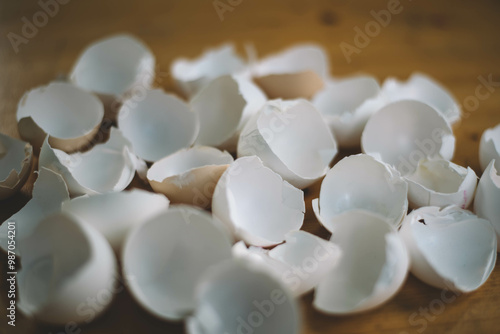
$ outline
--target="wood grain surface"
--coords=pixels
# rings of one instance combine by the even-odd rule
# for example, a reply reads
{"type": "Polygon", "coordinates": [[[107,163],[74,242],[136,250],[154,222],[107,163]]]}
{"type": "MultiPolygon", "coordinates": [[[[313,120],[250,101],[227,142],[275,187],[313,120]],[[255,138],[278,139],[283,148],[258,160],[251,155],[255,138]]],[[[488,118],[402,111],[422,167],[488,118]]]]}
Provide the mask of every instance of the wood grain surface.
{"type": "MultiPolygon", "coordinates": [[[[149,45],[157,57],[157,85],[173,91],[169,70],[172,60],[178,56],[195,57],[208,47],[232,40],[243,53],[245,43],[253,43],[261,56],[277,51],[294,43],[312,41],[322,44],[330,54],[332,75],[343,76],[362,72],[372,74],[382,81],[387,75],[405,78],[414,71],[428,73],[446,86],[464,106],[464,118],[454,129],[458,141],[454,162],[471,167],[480,175],[478,156],[479,139],[485,129],[500,123],[500,85],[479,88],[482,78],[500,82],[500,2],[494,0],[470,1],[445,1],[401,0],[398,14],[393,14],[387,26],[371,32],[373,37],[347,60],[339,47],[342,42],[355,46],[356,27],[364,30],[367,23],[374,21],[371,11],[380,11],[396,5],[394,1],[332,1],[300,0],[282,1],[232,0],[231,10],[226,11],[220,19],[211,0],[192,1],[70,0],[59,6],[57,13],[38,29],[37,33],[19,45],[17,54],[7,36],[11,32],[22,36],[23,17],[32,22],[34,15],[42,9],[37,1],[0,0],[0,132],[18,136],[15,118],[16,106],[23,92],[67,73],[83,48],[94,40],[109,34],[124,32],[135,34],[149,45]]],[[[500,333],[500,268],[498,264],[488,282],[476,292],[450,299],[450,294],[443,299],[441,290],[431,288],[410,275],[401,292],[389,302],[373,311],[355,316],[335,317],[321,315],[311,307],[312,295],[302,297],[303,333],[500,333]]],[[[109,310],[95,322],[76,329],[44,327],[18,315],[16,327],[7,326],[5,314],[6,290],[4,266],[0,275],[0,333],[84,333],[88,334],[121,333],[184,333],[183,325],[164,322],[154,318],[140,308],[125,290],[117,294],[109,310]]],[[[34,174],[20,194],[0,203],[0,221],[4,220],[24,205],[29,199],[34,179],[34,174]]],[[[328,235],[315,219],[311,207],[311,199],[317,197],[319,188],[318,183],[305,191],[307,208],[305,229],[324,237],[328,235]]],[[[1,263],[5,265],[5,256],[1,255],[1,263]]],[[[135,179],[134,185],[140,187],[141,183],[135,179]]]]}

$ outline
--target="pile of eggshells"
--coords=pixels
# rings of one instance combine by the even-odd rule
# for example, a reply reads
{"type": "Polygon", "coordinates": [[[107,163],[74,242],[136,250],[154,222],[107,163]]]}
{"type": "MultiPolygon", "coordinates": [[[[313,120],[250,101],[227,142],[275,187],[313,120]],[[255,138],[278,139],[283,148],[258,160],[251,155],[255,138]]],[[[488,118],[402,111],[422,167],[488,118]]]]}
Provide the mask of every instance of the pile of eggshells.
{"type": "Polygon", "coordinates": [[[302,327],[297,298],[314,290],[313,308],[330,315],[351,314],[379,307],[400,291],[409,271],[430,286],[462,293],[474,291],[485,283],[495,266],[500,225],[500,125],[483,133],[479,155],[483,174],[479,181],[472,169],[451,162],[456,145],[451,125],[460,120],[460,106],[446,89],[425,74],[413,74],[406,82],[388,78],[381,86],[372,76],[331,77],[327,55],[321,47],[309,44],[298,45],[262,59],[252,56],[245,61],[230,44],[209,50],[195,59],[176,59],[170,71],[185,99],[154,87],[155,57],[144,43],[129,35],[118,35],[97,41],[84,50],[66,79],[32,89],[21,98],[17,111],[18,129],[23,141],[0,134],[0,199],[8,198],[21,188],[30,174],[34,154],[39,154],[37,176],[31,201],[0,226],[0,247],[6,251],[9,241],[7,221],[16,221],[15,252],[20,258],[18,308],[26,315],[43,322],[57,324],[89,322],[88,314],[80,307],[89,297],[106,295],[96,313],[103,312],[111,302],[117,282],[123,282],[139,305],[152,314],[167,321],[185,321],[188,334],[253,333],[298,333],[302,327]],[[332,234],[329,241],[302,230],[306,206],[302,190],[321,180],[320,196],[311,203],[318,222],[332,234]],[[339,149],[360,147],[363,153],[345,157],[331,167],[339,149]],[[129,188],[135,175],[153,191],[129,188]],[[103,135],[103,123],[112,124],[108,131],[103,135]],[[474,200],[474,212],[467,211],[474,200]]]}

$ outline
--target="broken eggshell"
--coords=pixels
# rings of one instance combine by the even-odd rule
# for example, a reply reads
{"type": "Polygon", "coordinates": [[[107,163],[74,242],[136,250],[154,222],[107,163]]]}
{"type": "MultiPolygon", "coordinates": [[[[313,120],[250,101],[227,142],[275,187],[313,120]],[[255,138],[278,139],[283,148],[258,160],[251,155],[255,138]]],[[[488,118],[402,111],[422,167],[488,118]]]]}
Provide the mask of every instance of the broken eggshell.
{"type": "Polygon", "coordinates": [[[322,279],[334,266],[338,264],[341,254],[340,250],[335,244],[304,231],[292,231],[286,235],[286,242],[277,246],[269,251],[260,247],[250,246],[248,249],[242,241],[233,246],[233,254],[235,257],[251,261],[254,266],[258,267],[267,272],[285,286],[296,296],[302,295],[310,291],[316,287],[322,279]]]}
{"type": "Polygon", "coordinates": [[[7,252],[8,246],[8,222],[14,222],[16,227],[15,232],[16,236],[16,245],[14,252],[20,256],[20,247],[26,238],[31,235],[36,228],[44,218],[51,214],[61,211],[61,205],[64,201],[69,200],[69,195],[68,190],[63,178],[55,172],[46,168],[41,167],[38,172],[38,176],[33,186],[32,199],[19,211],[6,220],[0,227],[0,247],[7,252]]]}
{"type": "Polygon", "coordinates": [[[143,99],[137,102],[133,101],[129,104],[126,100],[120,109],[118,117],[118,127],[122,131],[123,135],[132,145],[134,153],[141,159],[151,162],[156,161],[183,148],[190,147],[194,142],[197,136],[199,129],[199,122],[196,114],[192,112],[188,104],[174,95],[166,93],[161,89],[154,89],[148,91],[143,99]]]}
{"type": "Polygon", "coordinates": [[[37,87],[25,93],[18,104],[17,115],[18,127],[21,137],[31,143],[37,153],[41,146],[46,136],[49,135],[49,142],[55,148],[68,152],[72,152],[90,145],[91,141],[98,131],[104,114],[104,107],[100,100],[92,94],[70,83],[62,82],[53,82],[45,86],[37,87]]]}
{"type": "Polygon", "coordinates": [[[17,276],[19,291],[19,299],[17,306],[25,314],[43,322],[60,325],[66,325],[70,323],[87,323],[106,310],[113,298],[117,274],[117,264],[111,248],[104,237],[96,230],[86,224],[81,223],[74,217],[67,214],[59,213],[47,217],[40,223],[23,245],[22,254],[22,267],[17,276]],[[93,299],[98,301],[98,308],[91,307],[88,302],[93,299]],[[90,319],[89,312],[93,315],[90,319]]]}
{"type": "Polygon", "coordinates": [[[461,209],[455,206],[449,206],[442,209],[438,207],[422,207],[411,212],[404,221],[399,232],[405,242],[411,256],[411,272],[418,278],[428,284],[438,288],[461,292],[470,292],[479,288],[487,279],[495,266],[497,251],[497,240],[493,227],[489,221],[479,218],[469,211],[461,209]]]}
{"type": "Polygon", "coordinates": [[[267,102],[258,113],[247,124],[241,133],[238,145],[238,157],[257,155],[265,165],[282,176],[288,182],[294,186],[302,189],[307,187],[323,177],[329,169],[329,165],[337,153],[337,145],[328,127],[320,114],[311,103],[305,100],[300,99],[290,101],[274,100],[267,102]]]}
{"type": "Polygon", "coordinates": [[[320,223],[328,230],[334,234],[336,227],[341,221],[343,213],[359,209],[375,213],[385,218],[390,225],[397,228],[406,214],[408,206],[407,194],[408,190],[408,185],[398,172],[388,165],[366,154],[359,154],[346,157],[333,166],[322,182],[318,200],[314,199],[312,203],[313,209],[320,223]]]}
{"type": "Polygon", "coordinates": [[[500,176],[495,166],[495,160],[492,160],[483,173],[480,180],[476,191],[476,195],[474,201],[474,212],[480,217],[490,221],[495,229],[497,237],[497,251],[500,252],[500,205],[499,207],[500,199],[500,176]]]}
{"type": "Polygon", "coordinates": [[[72,197],[78,196],[86,194],[92,195],[102,193],[123,191],[130,183],[135,175],[137,161],[136,157],[131,153],[130,143],[124,138],[119,130],[115,128],[111,128],[110,136],[107,142],[94,146],[89,152],[69,154],[51,147],[47,138],[42,147],[39,159],[39,166],[48,168],[60,174],[68,185],[68,189],[72,197]]]}
{"type": "Polygon", "coordinates": [[[362,210],[353,210],[342,214],[330,241],[337,245],[342,253],[339,263],[327,273],[316,288],[313,305],[318,310],[324,313],[338,315],[356,313],[372,309],[387,301],[397,293],[406,279],[409,267],[409,257],[404,243],[394,228],[387,224],[384,217],[362,210]]]}
{"type": "Polygon", "coordinates": [[[302,191],[292,186],[269,168],[265,167],[257,156],[239,158],[231,164],[222,175],[214,191],[212,202],[212,212],[229,230],[236,238],[244,240],[247,244],[264,247],[278,244],[284,241],[288,232],[300,229],[303,223],[305,208],[304,195],[302,191]]]}
{"type": "Polygon", "coordinates": [[[194,290],[201,275],[210,267],[231,257],[231,246],[227,235],[217,228],[209,214],[197,208],[183,205],[171,206],[172,207],[133,229],[127,237],[122,254],[123,272],[130,292],[137,302],[150,313],[164,320],[181,320],[193,311],[195,307],[195,299],[194,290]]]}
{"type": "Polygon", "coordinates": [[[200,128],[196,142],[197,145],[202,145],[213,146],[231,151],[235,151],[239,135],[244,126],[250,118],[263,106],[267,99],[264,93],[250,79],[243,75],[232,75],[219,77],[206,85],[199,93],[194,96],[190,103],[191,108],[198,116],[200,124],[200,128]]]}
{"type": "Polygon", "coordinates": [[[88,91],[91,91],[97,94],[105,104],[107,108],[111,107],[114,102],[123,98],[137,87],[144,89],[150,88],[153,82],[155,74],[155,59],[153,54],[143,42],[132,36],[124,34],[120,34],[107,37],[94,42],[87,47],[79,57],[74,66],[70,75],[71,81],[76,85],[88,91]]]}
{"type": "Polygon", "coordinates": [[[251,66],[251,71],[254,81],[261,87],[268,97],[272,99],[281,98],[285,99],[310,98],[316,94],[323,86],[326,79],[329,73],[328,57],[326,52],[321,46],[312,44],[298,44],[283,51],[266,57],[251,66]]]}
{"type": "Polygon", "coordinates": [[[449,161],[453,156],[455,145],[455,138],[448,122],[441,114],[432,107],[422,102],[411,100],[403,100],[388,104],[374,114],[368,121],[362,135],[362,148],[363,152],[393,166],[404,176],[415,171],[419,161],[424,158],[440,157],[449,161]]]}
{"type": "Polygon", "coordinates": [[[32,167],[33,149],[30,144],[20,140],[0,133],[0,200],[10,197],[20,190],[28,178],[32,167]]]}
{"type": "Polygon", "coordinates": [[[415,208],[426,206],[435,206],[442,207],[454,204],[464,209],[470,205],[473,199],[477,183],[477,177],[474,171],[470,167],[465,168],[444,159],[428,159],[426,158],[419,161],[417,168],[413,173],[406,176],[405,179],[408,184],[408,196],[410,207],[415,208]]]}
{"type": "Polygon", "coordinates": [[[428,104],[437,110],[451,124],[455,123],[460,119],[461,111],[459,104],[450,92],[443,86],[430,77],[421,73],[414,73],[405,82],[392,78],[386,79],[382,87],[381,93],[391,102],[402,100],[416,100],[428,104]]]}
{"type": "Polygon", "coordinates": [[[299,334],[301,327],[301,316],[297,302],[286,287],[282,286],[279,282],[267,274],[253,267],[247,262],[236,260],[229,260],[212,267],[202,276],[196,290],[196,298],[197,304],[194,314],[188,320],[186,325],[187,333],[192,334],[246,333],[272,334],[276,333],[299,334]]]}
{"type": "Polygon", "coordinates": [[[483,132],[481,139],[479,151],[479,156],[481,168],[483,172],[494,158],[496,162],[495,166],[496,170],[500,170],[500,124],[499,124],[493,128],[488,129],[483,132]]]}
{"type": "Polygon", "coordinates": [[[325,121],[329,126],[331,131],[340,147],[355,147],[360,145],[362,131],[370,116],[384,105],[385,101],[379,98],[380,87],[376,79],[370,76],[356,76],[343,79],[329,79],[324,86],[312,99],[312,103],[322,115],[325,121]]]}
{"type": "Polygon", "coordinates": [[[205,208],[210,207],[212,196],[216,185],[222,174],[234,159],[229,153],[220,151],[214,148],[205,146],[195,146],[195,147],[180,150],[154,163],[148,171],[147,176],[149,183],[155,192],[161,193],[165,195],[174,203],[180,203],[191,204],[205,208]]]}
{"type": "Polygon", "coordinates": [[[116,254],[120,253],[126,235],[132,228],[143,223],[168,208],[170,202],[165,196],[138,189],[133,189],[128,191],[99,194],[90,196],[86,195],[82,196],[66,201],[62,205],[62,211],[69,213],[77,217],[83,222],[90,225],[103,234],[110,244],[116,254]]]}
{"type": "Polygon", "coordinates": [[[211,81],[221,76],[227,75],[239,72],[244,70],[246,65],[243,59],[237,55],[232,44],[225,44],[216,48],[210,49],[206,51],[198,58],[191,60],[184,58],[175,59],[171,66],[171,72],[174,79],[179,87],[187,97],[192,97],[211,81]]]}

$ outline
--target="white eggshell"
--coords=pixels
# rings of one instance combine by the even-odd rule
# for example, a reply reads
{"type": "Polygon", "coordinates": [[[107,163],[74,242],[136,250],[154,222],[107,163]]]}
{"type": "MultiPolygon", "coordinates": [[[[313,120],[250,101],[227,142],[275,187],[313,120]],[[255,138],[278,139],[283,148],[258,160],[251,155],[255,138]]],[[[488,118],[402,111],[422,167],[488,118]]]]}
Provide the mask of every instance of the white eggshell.
{"type": "Polygon", "coordinates": [[[285,99],[308,98],[312,97],[322,88],[329,73],[329,66],[327,53],[321,46],[312,44],[298,44],[276,54],[273,54],[260,60],[251,67],[251,72],[257,84],[262,88],[269,98],[281,98],[285,99]]]}
{"type": "Polygon", "coordinates": [[[491,222],[495,229],[497,237],[497,249],[500,253],[500,176],[495,166],[495,160],[492,160],[483,173],[480,180],[476,191],[476,195],[474,201],[474,212],[480,217],[488,220],[491,222]]]}
{"type": "Polygon", "coordinates": [[[370,76],[356,76],[343,79],[332,80],[328,80],[322,90],[315,94],[312,100],[313,105],[319,110],[328,125],[340,147],[355,147],[360,145],[362,131],[370,116],[384,105],[385,101],[379,98],[380,87],[376,79],[370,76]]]}
{"type": "Polygon", "coordinates": [[[100,95],[116,97],[122,96],[129,92],[138,86],[145,89],[150,87],[154,79],[155,67],[155,59],[153,54],[143,42],[132,36],[124,34],[120,34],[107,37],[94,42],[87,47],[79,57],[74,66],[70,75],[71,81],[76,85],[86,90],[94,92],[100,95]]]}
{"type": "Polygon", "coordinates": [[[291,294],[280,283],[264,272],[254,269],[245,262],[234,260],[224,262],[209,269],[201,279],[196,291],[197,307],[192,317],[187,320],[187,333],[192,334],[250,333],[269,334],[283,333],[290,334],[299,334],[301,327],[301,317],[297,303],[291,294]]]}
{"type": "Polygon", "coordinates": [[[90,145],[90,142],[99,129],[104,113],[104,107],[100,100],[92,94],[70,83],[62,82],[53,82],[48,85],[35,88],[25,93],[19,102],[16,115],[20,134],[22,138],[30,142],[36,150],[39,150],[46,136],[49,135],[51,145],[67,152],[74,151],[90,145]]]}
{"type": "Polygon", "coordinates": [[[473,199],[477,183],[477,177],[474,171],[470,167],[465,168],[443,159],[428,159],[426,158],[419,161],[417,168],[413,173],[406,176],[405,179],[408,184],[408,195],[410,207],[415,208],[426,206],[435,206],[442,207],[453,204],[465,209],[470,205],[473,199]]]}
{"type": "Polygon", "coordinates": [[[72,197],[88,194],[91,195],[110,192],[116,192],[121,191],[129,185],[135,175],[136,165],[136,158],[131,152],[130,144],[123,136],[119,130],[115,128],[111,128],[109,140],[105,143],[94,146],[91,150],[83,153],[66,154],[65,152],[51,147],[47,139],[44,142],[40,153],[39,162],[39,167],[45,167],[54,171],[60,174],[68,185],[68,189],[72,197]]]}
{"type": "Polygon", "coordinates": [[[179,58],[174,61],[171,66],[172,76],[179,87],[187,97],[193,96],[211,81],[221,76],[232,74],[244,70],[246,65],[243,59],[237,55],[232,44],[225,44],[215,48],[207,50],[199,57],[192,60],[184,58],[179,58]]]}
{"type": "Polygon", "coordinates": [[[69,200],[68,190],[63,178],[58,174],[46,168],[41,167],[38,173],[38,177],[34,184],[32,195],[32,199],[19,211],[6,220],[0,227],[0,247],[7,252],[8,246],[8,222],[15,222],[16,229],[15,236],[16,241],[15,254],[20,255],[20,247],[26,238],[30,236],[44,218],[61,210],[61,205],[64,201],[69,200]]]}
{"type": "Polygon", "coordinates": [[[231,257],[231,246],[226,234],[217,228],[209,214],[202,210],[187,206],[171,206],[169,209],[133,229],[127,237],[123,250],[122,259],[124,276],[131,294],[140,305],[149,312],[158,317],[165,320],[181,320],[193,311],[196,305],[194,290],[201,275],[210,267],[231,257]]]}
{"type": "Polygon", "coordinates": [[[388,165],[366,154],[359,154],[346,157],[333,166],[322,182],[318,199],[313,200],[313,208],[320,223],[331,232],[335,232],[337,224],[341,222],[343,213],[359,209],[375,213],[385,218],[390,225],[397,228],[406,214],[408,206],[407,194],[408,188],[407,184],[397,171],[388,165]]]}
{"type": "Polygon", "coordinates": [[[285,286],[296,296],[302,295],[310,291],[316,287],[323,278],[334,266],[338,264],[341,253],[339,248],[331,242],[327,241],[305,231],[292,231],[286,235],[286,242],[277,246],[269,251],[259,247],[251,246],[247,249],[242,240],[233,246],[233,255],[238,258],[249,260],[256,266],[267,272],[285,286]]]}
{"type": "Polygon", "coordinates": [[[205,208],[210,207],[213,193],[216,185],[222,174],[234,159],[227,151],[223,152],[211,147],[203,146],[195,146],[195,147],[180,150],[154,163],[148,171],[147,176],[149,183],[155,192],[162,193],[166,195],[173,203],[180,203],[191,204],[205,208]]]}
{"type": "Polygon", "coordinates": [[[367,123],[362,135],[362,146],[363,152],[372,156],[393,166],[403,175],[414,172],[419,161],[424,158],[439,157],[450,161],[453,156],[455,145],[455,138],[448,122],[436,109],[424,103],[413,100],[402,100],[386,105],[372,116],[367,123]]]}
{"type": "Polygon", "coordinates": [[[229,75],[217,78],[210,82],[197,94],[193,98],[190,103],[191,108],[198,116],[200,123],[200,129],[196,142],[197,145],[204,145],[213,146],[232,151],[236,151],[236,146],[240,132],[249,119],[263,106],[267,99],[264,93],[250,79],[243,75],[229,75]]]}
{"type": "Polygon", "coordinates": [[[397,293],[405,281],[409,267],[409,257],[403,241],[394,229],[387,223],[383,217],[361,210],[354,210],[342,214],[335,231],[330,240],[340,248],[342,255],[338,264],[330,270],[316,288],[313,306],[318,310],[324,313],[338,315],[356,313],[372,309],[387,301],[397,293]]]}
{"type": "Polygon", "coordinates": [[[23,141],[0,133],[0,200],[10,197],[19,191],[25,183],[29,176],[32,164],[33,153],[33,149],[31,145],[23,141]]]}
{"type": "Polygon", "coordinates": [[[428,284],[441,289],[463,292],[470,292],[479,288],[487,279],[495,266],[497,251],[497,240],[492,224],[486,220],[479,218],[470,212],[454,206],[449,206],[443,209],[436,207],[422,207],[411,212],[404,221],[400,230],[400,234],[403,238],[409,251],[411,259],[411,272],[417,277],[428,284]]]}
{"type": "Polygon", "coordinates": [[[17,306],[25,315],[31,316],[40,321],[64,326],[68,323],[88,323],[104,311],[111,302],[113,298],[117,276],[117,264],[111,248],[104,237],[97,230],[86,224],[81,223],[74,217],[68,214],[58,213],[45,218],[37,227],[23,245],[22,254],[22,267],[18,273],[17,278],[19,293],[19,298],[17,306]],[[95,304],[90,304],[89,300],[94,300],[95,304]]]}
{"type": "Polygon", "coordinates": [[[437,110],[440,114],[444,116],[447,121],[452,124],[460,120],[461,112],[460,106],[451,93],[443,86],[430,77],[420,73],[414,73],[405,83],[393,78],[387,78],[382,87],[382,93],[392,102],[402,100],[416,100],[428,104],[437,110]]]}
{"type": "Polygon", "coordinates": [[[480,143],[479,154],[479,158],[481,167],[483,172],[490,163],[492,159],[496,161],[495,169],[500,170],[500,124],[499,124],[493,128],[485,130],[482,135],[480,143]]]}
{"type": "Polygon", "coordinates": [[[133,101],[129,102],[125,101],[119,111],[118,118],[118,127],[122,132],[124,137],[130,141],[134,152],[139,158],[153,162],[175,152],[180,149],[190,147],[194,142],[197,136],[199,129],[199,122],[196,114],[192,112],[188,104],[174,95],[166,93],[161,89],[154,89],[146,92],[145,98],[137,102],[133,101]]]}
{"type": "Polygon", "coordinates": [[[239,158],[228,167],[221,177],[214,191],[212,203],[212,212],[233,234],[236,238],[244,240],[247,244],[264,247],[278,244],[284,241],[287,233],[301,228],[303,223],[305,208],[304,195],[302,191],[292,186],[269,168],[265,167],[260,159],[256,156],[239,158]]]}
{"type": "Polygon", "coordinates": [[[300,99],[290,101],[274,100],[267,102],[255,117],[250,120],[242,131],[238,144],[238,157],[257,155],[265,165],[279,174],[288,182],[294,186],[302,189],[307,187],[323,177],[329,169],[329,165],[337,153],[337,145],[329,129],[321,115],[311,103],[305,100],[300,99]]]}
{"type": "Polygon", "coordinates": [[[129,191],[101,194],[90,196],[87,195],[78,197],[62,204],[62,211],[69,213],[77,217],[83,222],[92,226],[104,235],[112,247],[115,253],[119,254],[126,235],[132,228],[143,223],[168,208],[170,202],[165,196],[138,189],[133,189],[129,191]]]}

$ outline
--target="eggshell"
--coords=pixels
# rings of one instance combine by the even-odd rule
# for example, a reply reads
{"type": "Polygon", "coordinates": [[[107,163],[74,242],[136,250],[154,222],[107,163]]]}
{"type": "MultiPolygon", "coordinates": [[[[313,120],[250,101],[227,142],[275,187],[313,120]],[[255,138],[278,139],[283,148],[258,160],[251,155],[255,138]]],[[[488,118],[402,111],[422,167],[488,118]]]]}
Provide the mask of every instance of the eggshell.
{"type": "Polygon", "coordinates": [[[173,206],[132,230],[126,240],[123,251],[123,274],[126,279],[129,290],[136,301],[146,310],[152,314],[164,320],[180,320],[189,315],[196,307],[194,290],[200,277],[207,269],[216,264],[231,257],[231,246],[226,235],[214,225],[211,216],[202,210],[187,206],[173,206]]]}
{"type": "Polygon", "coordinates": [[[340,223],[344,213],[359,209],[375,213],[383,217],[392,226],[397,228],[406,214],[408,206],[407,194],[408,190],[407,184],[397,171],[388,165],[366,154],[359,154],[346,157],[336,164],[327,174],[322,183],[318,199],[313,200],[313,208],[321,224],[333,234],[336,230],[336,226],[340,223]]]}
{"type": "Polygon", "coordinates": [[[449,206],[443,209],[436,207],[423,207],[411,212],[404,221],[400,230],[400,234],[408,247],[411,259],[411,272],[417,277],[428,284],[441,289],[463,292],[470,292],[479,288],[488,278],[495,266],[497,251],[497,240],[492,224],[486,220],[479,218],[470,212],[454,206],[449,206]]]}
{"type": "Polygon", "coordinates": [[[53,82],[48,85],[35,88],[24,94],[18,105],[17,112],[18,129],[22,138],[32,144],[36,152],[40,149],[46,136],[50,135],[49,142],[53,147],[67,152],[72,152],[92,145],[91,141],[98,131],[104,114],[104,108],[100,100],[92,94],[70,83],[62,82],[53,82]]]}
{"type": "Polygon", "coordinates": [[[240,261],[233,260],[224,262],[209,269],[202,277],[196,291],[197,307],[192,317],[187,321],[187,333],[192,334],[248,333],[271,334],[278,333],[299,334],[301,326],[301,317],[297,303],[287,289],[269,275],[254,268],[240,261]]]}
{"type": "Polygon", "coordinates": [[[30,236],[44,218],[61,210],[61,205],[63,201],[69,200],[68,190],[63,178],[58,174],[46,168],[41,167],[39,171],[37,179],[34,184],[32,195],[32,199],[19,211],[7,219],[0,227],[0,248],[7,252],[8,246],[8,222],[14,222],[16,227],[15,232],[16,247],[13,251],[20,256],[20,248],[26,238],[30,236]]]}
{"type": "Polygon", "coordinates": [[[443,159],[421,159],[415,172],[405,177],[408,184],[408,195],[410,206],[414,208],[425,206],[434,206],[443,207],[454,204],[464,209],[470,205],[474,197],[477,183],[477,177],[474,171],[470,167],[465,168],[443,159]]]}
{"type": "Polygon", "coordinates": [[[476,195],[474,201],[474,212],[480,217],[489,220],[495,229],[497,237],[497,251],[500,251],[500,205],[499,207],[500,199],[500,176],[495,166],[496,161],[493,159],[483,173],[480,180],[476,191],[476,195]]]}
{"type": "Polygon", "coordinates": [[[415,171],[419,161],[424,158],[440,157],[447,160],[452,160],[455,146],[455,138],[451,128],[446,119],[434,108],[424,103],[413,100],[402,100],[386,105],[372,116],[367,123],[362,135],[362,146],[363,152],[372,156],[393,166],[404,176],[415,171]]]}
{"type": "Polygon", "coordinates": [[[264,166],[261,160],[257,157],[245,157],[238,159],[230,165],[222,175],[214,191],[212,203],[212,212],[228,229],[238,239],[244,240],[247,244],[264,247],[278,244],[284,241],[287,233],[301,228],[304,218],[305,206],[303,192],[288,183],[270,169],[264,166]]]}
{"type": "Polygon", "coordinates": [[[29,176],[32,164],[33,152],[32,146],[28,143],[8,136],[0,133],[0,200],[2,200],[12,196],[22,188],[29,176]]]}
{"type": "Polygon", "coordinates": [[[496,170],[500,170],[500,124],[499,124],[493,128],[485,130],[482,135],[480,143],[479,152],[479,157],[481,168],[484,171],[493,159],[497,162],[495,166],[496,170]]]}
{"type": "Polygon", "coordinates": [[[62,205],[62,211],[69,213],[79,218],[83,223],[91,225],[97,230],[104,235],[116,253],[120,253],[126,234],[134,227],[141,224],[167,209],[169,205],[169,201],[165,196],[138,189],[133,189],[129,191],[99,194],[91,196],[85,195],[66,201],[62,205]]]}
{"type": "Polygon", "coordinates": [[[197,136],[199,129],[199,122],[196,114],[192,112],[188,104],[172,94],[165,93],[162,89],[154,89],[147,92],[145,97],[141,101],[130,103],[124,103],[119,112],[118,119],[118,127],[122,131],[123,135],[132,145],[134,153],[140,158],[148,161],[153,162],[175,152],[180,149],[190,147],[194,142],[197,136]]]}
{"type": "Polygon", "coordinates": [[[257,155],[265,165],[279,174],[288,182],[294,186],[302,189],[307,187],[323,177],[329,169],[329,165],[337,153],[337,145],[329,129],[321,115],[311,103],[301,99],[289,101],[275,100],[267,102],[255,117],[249,121],[241,133],[238,145],[238,157],[257,155]]]}
{"type": "Polygon", "coordinates": [[[195,146],[195,147],[180,150],[154,163],[148,171],[147,177],[150,184],[154,191],[160,193],[165,194],[173,203],[179,203],[192,204],[203,208],[207,208],[211,206],[212,195],[216,185],[222,174],[233,161],[233,157],[225,151],[223,152],[211,147],[203,146],[195,146]]]}
{"type": "Polygon", "coordinates": [[[233,44],[228,43],[215,48],[206,50],[200,57],[191,60],[184,58],[175,59],[171,66],[171,72],[174,79],[177,84],[187,97],[192,97],[211,81],[221,76],[227,75],[239,72],[244,70],[246,66],[245,62],[236,52],[233,44]]]}
{"type": "Polygon", "coordinates": [[[97,231],[88,225],[82,223],[70,215],[59,213],[47,217],[39,224],[23,245],[22,254],[22,267],[17,274],[18,290],[18,299],[17,308],[25,314],[43,322],[60,325],[88,323],[107,309],[113,298],[117,275],[117,264],[111,248],[104,237],[97,231]],[[91,317],[88,312],[93,312],[91,317]]]}
{"type": "Polygon", "coordinates": [[[406,278],[409,267],[409,257],[404,243],[393,227],[386,223],[385,219],[375,214],[360,210],[354,210],[343,213],[330,240],[340,248],[342,255],[338,264],[331,270],[327,274],[316,288],[313,305],[318,310],[326,314],[339,315],[357,313],[375,308],[386,302],[396,294],[402,286],[406,278]]]}

